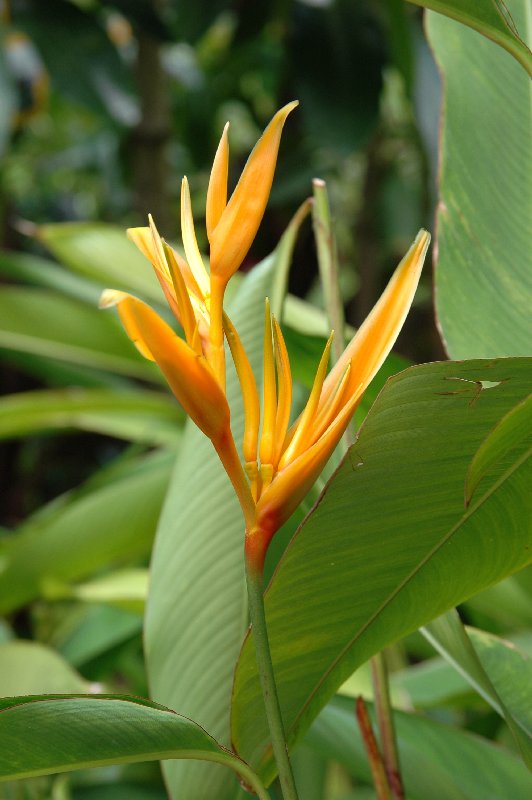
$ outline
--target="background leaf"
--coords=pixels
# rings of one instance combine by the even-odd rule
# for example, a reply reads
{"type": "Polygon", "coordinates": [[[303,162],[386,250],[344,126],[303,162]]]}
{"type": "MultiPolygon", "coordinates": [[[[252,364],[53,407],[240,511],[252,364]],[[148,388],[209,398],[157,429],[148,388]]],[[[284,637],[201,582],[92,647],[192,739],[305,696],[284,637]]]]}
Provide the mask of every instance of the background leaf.
{"type": "Polygon", "coordinates": [[[36,642],[20,640],[15,640],[0,644],[0,696],[31,695],[42,693],[82,693],[88,691],[89,685],[59,654],[52,649],[36,642]]]}
{"type": "MultiPolygon", "coordinates": [[[[274,664],[289,741],[297,739],[342,682],[374,653],[487,586],[529,563],[531,538],[528,481],[530,466],[519,449],[485,479],[474,504],[464,513],[463,480],[472,454],[493,424],[530,391],[530,359],[504,360],[430,364],[412,368],[389,380],[362,427],[358,438],[283,556],[266,594],[266,609],[274,664]],[[491,380],[492,389],[481,389],[481,380],[491,380]]],[[[236,669],[232,721],[233,741],[237,749],[269,779],[273,773],[267,750],[268,736],[256,670],[252,641],[248,636],[236,669]]]]}
{"type": "Polygon", "coordinates": [[[161,382],[160,376],[151,363],[142,358],[124,335],[116,316],[47,290],[27,287],[0,287],[0,347],[57,359],[78,365],[107,370],[153,382],[161,382]]]}
{"type": "Polygon", "coordinates": [[[168,394],[139,391],[122,392],[118,391],[77,389],[46,390],[14,394],[0,398],[0,439],[19,437],[37,433],[76,428],[80,430],[91,431],[129,440],[169,446],[178,443],[180,435],[180,425],[183,415],[178,406],[168,394]]]}
{"type": "Polygon", "coordinates": [[[16,608],[42,594],[57,596],[64,584],[91,574],[106,564],[123,563],[149,552],[171,470],[172,454],[164,453],[139,459],[131,465],[129,472],[114,480],[107,478],[102,486],[53,503],[25,523],[17,533],[0,542],[0,610],[5,613],[16,608]]]}
{"type": "Polygon", "coordinates": [[[60,262],[68,266],[74,273],[78,273],[106,287],[129,291],[138,294],[145,299],[165,304],[161,288],[147,260],[128,238],[124,229],[108,224],[78,222],[42,225],[37,228],[37,236],[60,262]]]}
{"type": "MultiPolygon", "coordinates": [[[[530,246],[529,223],[532,216],[532,161],[529,156],[532,133],[532,110],[529,78],[509,55],[489,41],[463,26],[438,14],[430,13],[426,16],[428,37],[443,76],[444,86],[440,156],[440,195],[437,214],[436,309],[445,344],[451,358],[476,358],[511,355],[529,355],[532,349],[532,328],[530,324],[530,303],[532,296],[532,250],[530,246]],[[465,135],[465,131],[478,131],[479,135],[465,135]]],[[[526,31],[526,0],[512,0],[508,5],[520,29],[526,31]]]]}
{"type": "MultiPolygon", "coordinates": [[[[481,800],[510,797],[516,800],[525,800],[530,794],[531,778],[526,768],[514,754],[479,737],[415,715],[393,712],[399,744],[402,768],[407,796],[411,800],[481,800]]],[[[356,779],[371,782],[364,748],[355,718],[353,701],[337,697],[319,715],[305,737],[305,742],[315,750],[343,763],[356,779]]]]}
{"type": "Polygon", "coordinates": [[[472,642],[463,627],[457,612],[453,610],[425,626],[422,631],[435,648],[465,677],[477,692],[505,719],[515,739],[528,766],[532,769],[532,661],[524,658],[515,649],[482,632],[473,633],[472,642]]]}

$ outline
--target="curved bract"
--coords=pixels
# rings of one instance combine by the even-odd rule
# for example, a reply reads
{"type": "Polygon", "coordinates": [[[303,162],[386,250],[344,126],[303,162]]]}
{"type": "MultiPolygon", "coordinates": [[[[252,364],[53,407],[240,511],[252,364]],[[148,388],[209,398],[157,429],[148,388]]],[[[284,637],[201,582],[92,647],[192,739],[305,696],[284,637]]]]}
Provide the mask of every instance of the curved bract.
{"type": "Polygon", "coordinates": [[[261,573],[269,541],[308,493],[342,436],[364,392],[392,348],[412,302],[431,237],[421,230],[376,305],[327,377],[332,334],[323,353],[305,410],[290,427],[292,396],[291,368],[282,332],[266,301],[264,327],[262,410],[256,379],[238,332],[223,308],[225,287],[247,253],[262,218],[272,182],[282,130],[287,117],[297,103],[289,103],[275,115],[252,152],[234,192],[227,202],[228,126],[224,129],[211,172],[206,207],[207,232],[211,247],[209,270],[197,244],[187,178],[183,179],[181,197],[181,228],[185,260],[161,238],[151,217],[148,227],[131,229],[128,234],[151,263],[171,309],[184,330],[183,340],[148,305],[126,293],[107,290],[102,297],[102,307],[116,305],[126,331],[143,356],[157,363],[182,407],[212,442],[230,478],[242,508],[246,526],[246,556],[249,567],[261,573]],[[228,343],[240,383],[245,413],[243,448],[244,464],[240,461],[230,425],[230,410],[226,397],[224,337],[228,343]]]}

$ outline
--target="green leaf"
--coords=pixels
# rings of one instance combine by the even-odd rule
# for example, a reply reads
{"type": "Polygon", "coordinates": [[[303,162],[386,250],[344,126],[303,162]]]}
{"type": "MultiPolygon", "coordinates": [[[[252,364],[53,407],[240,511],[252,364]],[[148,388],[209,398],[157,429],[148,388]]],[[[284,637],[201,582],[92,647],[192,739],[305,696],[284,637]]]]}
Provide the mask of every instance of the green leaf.
{"type": "Polygon", "coordinates": [[[50,648],[36,642],[19,640],[16,640],[0,644],[0,662],[2,666],[0,673],[0,696],[31,695],[39,693],[82,692],[88,691],[89,685],[60,655],[50,648]]]}
{"type": "Polygon", "coordinates": [[[4,250],[0,252],[0,273],[12,280],[55,290],[93,306],[97,307],[103,286],[95,284],[71,272],[52,261],[32,254],[16,252],[4,250]]]}
{"type": "MultiPolygon", "coordinates": [[[[532,77],[532,53],[521,35],[519,31],[526,31],[525,26],[520,25],[521,18],[517,18],[518,28],[515,20],[517,11],[525,9],[526,0],[517,2],[510,0],[465,0],[408,0],[412,3],[436,11],[477,31],[498,44],[509,52],[525,69],[532,77]]],[[[526,32],[522,35],[526,38],[526,32]]]]}
{"type": "Polygon", "coordinates": [[[79,668],[110,650],[140,634],[142,629],[142,618],[136,613],[108,605],[97,605],[83,607],[81,619],[76,613],[75,627],[67,625],[67,632],[58,631],[54,637],[54,644],[57,649],[70,664],[79,668]]]}
{"type": "MultiPolygon", "coordinates": [[[[443,124],[441,144],[439,201],[437,214],[436,299],[437,315],[447,350],[452,358],[479,358],[530,354],[532,347],[532,328],[530,324],[530,298],[532,294],[532,250],[530,246],[529,225],[532,214],[532,159],[529,154],[532,135],[532,106],[530,102],[530,79],[507,53],[476,33],[437,14],[428,14],[428,36],[444,79],[443,124]],[[481,135],[468,135],[464,132],[481,131],[481,135]]],[[[524,22],[527,0],[512,0],[508,5],[518,25],[524,22]]]]}
{"type": "Polygon", "coordinates": [[[268,797],[249,768],[235,756],[221,747],[216,741],[193,721],[147,701],[111,696],[55,696],[39,695],[0,699],[0,780],[10,780],[90,767],[164,759],[201,759],[227,766],[253,784],[263,799],[268,797]]]}
{"type": "Polygon", "coordinates": [[[149,301],[165,304],[162,291],[149,262],[128,238],[125,229],[102,223],[73,222],[42,225],[37,228],[37,236],[57,259],[72,270],[106,287],[132,292],[149,301]]]}
{"type": "MultiPolygon", "coordinates": [[[[367,417],[354,445],[286,551],[266,593],[266,609],[273,660],[288,739],[294,743],[342,682],[371,655],[529,562],[531,545],[529,476],[531,460],[497,464],[479,498],[465,511],[463,501],[463,482],[470,459],[488,430],[531,390],[530,358],[431,364],[411,368],[389,380],[367,417]],[[491,388],[481,389],[478,381],[491,381],[491,388]]],[[[233,744],[269,780],[274,774],[267,748],[269,738],[256,669],[253,642],[247,637],[235,674],[232,723],[233,744]]]]}
{"type": "Polygon", "coordinates": [[[82,578],[111,563],[125,562],[149,552],[171,468],[171,454],[163,453],[139,459],[131,470],[113,480],[108,479],[100,486],[54,503],[26,522],[16,534],[0,542],[0,612],[11,611],[41,595],[55,597],[65,583],[82,578]]]}
{"type": "Polygon", "coordinates": [[[71,587],[64,596],[72,597],[87,603],[105,603],[139,613],[143,612],[148,589],[149,570],[142,568],[132,568],[113,572],[88,582],[71,587]]]}
{"type": "MultiPolygon", "coordinates": [[[[229,707],[234,667],[247,625],[247,607],[243,557],[244,521],[232,487],[209,440],[189,422],[187,426],[158,529],[151,567],[151,584],[146,617],[146,654],[151,691],[156,699],[197,720],[225,744],[229,744],[229,707]]],[[[279,259],[274,253],[246,276],[229,308],[229,313],[242,340],[256,376],[261,376],[262,359],[264,298],[270,294],[277,270],[284,272],[285,260],[291,257],[281,241],[279,259]]],[[[166,782],[172,797],[207,797],[211,800],[232,800],[238,788],[235,781],[225,779],[200,765],[174,763],[165,766],[166,782]]],[[[242,439],[243,413],[241,397],[234,370],[228,368],[227,391],[233,431],[238,447],[242,439]]]]}
{"type": "Polygon", "coordinates": [[[143,391],[118,391],[76,388],[76,389],[34,391],[11,395],[0,398],[0,440],[56,430],[73,429],[95,432],[128,440],[174,447],[180,438],[180,421],[183,416],[179,408],[169,395],[143,391]]]}
{"type": "Polygon", "coordinates": [[[162,381],[151,363],[142,358],[125,335],[115,315],[93,308],[81,302],[64,297],[48,290],[24,287],[1,287],[0,292],[0,346],[18,351],[56,359],[83,366],[106,370],[154,382],[162,381]]]}
{"type": "Polygon", "coordinates": [[[484,476],[499,460],[503,458],[519,444],[523,449],[532,447],[532,396],[530,396],[518,404],[505,415],[483,441],[472,460],[466,476],[465,487],[465,496],[466,504],[470,503],[473,494],[484,476]]]}
{"type": "MultiPolygon", "coordinates": [[[[394,712],[394,719],[398,738],[401,766],[407,797],[411,800],[484,800],[488,798],[511,798],[515,800],[526,800],[530,795],[531,776],[516,756],[486,740],[455,728],[451,728],[416,715],[394,712]]],[[[371,780],[364,748],[355,718],[353,701],[336,697],[320,714],[305,737],[305,742],[318,752],[344,764],[354,777],[367,782],[371,780]]]]}
{"type": "Polygon", "coordinates": [[[422,631],[440,654],[448,660],[473,687],[506,721],[528,766],[532,769],[532,661],[524,657],[515,649],[495,637],[481,631],[473,632],[471,641],[456,611],[452,610],[427,625],[422,631]]]}

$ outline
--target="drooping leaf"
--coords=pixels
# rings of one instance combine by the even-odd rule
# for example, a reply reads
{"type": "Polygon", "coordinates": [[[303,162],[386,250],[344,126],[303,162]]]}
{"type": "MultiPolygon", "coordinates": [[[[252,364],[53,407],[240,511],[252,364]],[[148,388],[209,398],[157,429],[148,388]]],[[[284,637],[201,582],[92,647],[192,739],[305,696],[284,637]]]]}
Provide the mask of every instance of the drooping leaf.
{"type": "Polygon", "coordinates": [[[127,238],[126,231],[113,225],[98,223],[75,222],[40,225],[37,230],[37,235],[56,258],[74,272],[86,277],[106,287],[128,291],[150,301],[164,303],[164,296],[154,273],[147,260],[133,243],[127,238]]]}
{"type": "MultiPolygon", "coordinates": [[[[521,450],[513,451],[485,479],[473,504],[464,511],[463,482],[471,456],[494,423],[530,391],[530,359],[501,360],[430,364],[411,368],[390,380],[368,415],[357,440],[283,556],[266,594],[266,611],[275,670],[289,742],[297,739],[347,676],[374,653],[482,589],[529,563],[532,534],[529,490],[530,461],[521,450]],[[491,388],[482,388],[482,381],[490,381],[491,388]]],[[[232,722],[233,744],[269,779],[274,775],[267,746],[269,740],[256,670],[253,642],[247,637],[235,674],[232,722]]]]}
{"type": "MultiPolygon", "coordinates": [[[[510,797],[514,800],[526,800],[530,795],[531,779],[525,767],[514,754],[478,736],[414,715],[395,712],[394,717],[398,740],[402,771],[407,797],[412,800],[480,800],[510,797]]],[[[305,742],[319,752],[345,765],[351,774],[360,781],[371,782],[367,760],[354,713],[353,700],[337,697],[319,715],[305,737],[305,742]]]]}
{"type": "Polygon", "coordinates": [[[52,261],[33,254],[5,250],[0,252],[0,273],[12,280],[55,290],[96,307],[104,287],[70,271],[52,261]]]}
{"type": "MultiPolygon", "coordinates": [[[[532,160],[530,156],[530,142],[532,138],[532,107],[530,103],[530,78],[508,54],[475,32],[438,14],[429,13],[427,30],[444,82],[439,198],[437,217],[436,304],[440,327],[450,358],[479,358],[530,354],[532,347],[532,328],[530,324],[530,299],[532,295],[532,249],[530,245],[529,227],[532,214],[532,160]]],[[[512,0],[507,4],[517,24],[525,36],[527,0],[512,0]]],[[[491,3],[469,2],[467,6],[489,8],[491,3]]]]}
{"type": "MultiPolygon", "coordinates": [[[[241,511],[230,483],[209,441],[190,422],[186,429],[157,533],[151,568],[151,584],[146,617],[146,651],[151,693],[154,698],[196,719],[225,744],[229,744],[229,711],[233,669],[247,625],[247,608],[243,558],[244,524],[241,511]]],[[[284,260],[292,256],[281,244],[282,258],[269,257],[243,279],[228,311],[242,340],[257,378],[261,375],[262,357],[264,298],[270,294],[277,269],[284,271],[284,260]]],[[[196,764],[172,763],[164,768],[171,797],[208,797],[212,800],[232,800],[238,791],[237,781],[196,764]]],[[[230,368],[227,381],[227,394],[232,413],[231,422],[236,442],[240,448],[243,426],[243,409],[235,372],[230,368]]]]}
{"type": "Polygon", "coordinates": [[[522,656],[515,648],[482,631],[470,632],[471,640],[454,609],[422,628],[422,632],[442,656],[446,658],[487,702],[505,719],[528,766],[532,769],[532,661],[522,656]]]}
{"type": "Polygon", "coordinates": [[[131,343],[124,337],[119,323],[113,314],[105,312],[47,290],[27,287],[5,287],[0,288],[0,347],[51,358],[87,367],[110,371],[154,382],[162,382],[152,364],[141,357],[131,343]]]}
{"type": "MultiPolygon", "coordinates": [[[[38,695],[0,699],[0,780],[10,780],[83,768],[161,759],[200,759],[224,765],[254,784],[260,792],[260,787],[252,773],[238,758],[223,748],[204,730],[193,721],[148,701],[117,696],[69,696],[38,695]]],[[[264,799],[268,795],[262,790],[259,795],[264,799]]]]}
{"type": "Polygon", "coordinates": [[[2,569],[0,585],[0,611],[5,612],[15,609],[40,595],[55,597],[66,583],[90,575],[103,566],[112,563],[126,563],[134,558],[149,553],[171,469],[172,457],[168,452],[139,459],[131,470],[113,480],[109,476],[102,485],[52,504],[29,520],[15,534],[0,542],[0,564],[2,569]]]}
{"type": "Polygon", "coordinates": [[[479,32],[504,48],[523,66],[532,77],[532,55],[526,41],[526,28],[519,24],[521,19],[515,20],[516,9],[525,9],[526,0],[515,2],[510,0],[447,0],[408,0],[410,2],[428,9],[432,9],[479,32]]]}
{"type": "Polygon", "coordinates": [[[93,389],[44,390],[13,394],[0,398],[0,440],[56,430],[74,429],[96,432],[129,440],[169,446],[179,441],[182,415],[176,403],[166,394],[136,390],[127,392],[93,389]]]}

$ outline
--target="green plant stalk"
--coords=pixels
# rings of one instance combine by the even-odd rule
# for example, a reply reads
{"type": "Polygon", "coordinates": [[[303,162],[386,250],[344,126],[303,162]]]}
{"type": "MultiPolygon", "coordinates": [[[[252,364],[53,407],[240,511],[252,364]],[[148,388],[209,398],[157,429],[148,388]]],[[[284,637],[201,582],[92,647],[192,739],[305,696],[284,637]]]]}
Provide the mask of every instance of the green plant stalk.
{"type": "Polygon", "coordinates": [[[265,707],[271,738],[273,751],[278,770],[280,783],[284,800],[298,800],[297,791],[290,762],[273,668],[267,630],[263,594],[263,578],[262,571],[255,570],[246,562],[246,577],[250,612],[257,663],[265,707]]]}
{"type": "Polygon", "coordinates": [[[320,179],[313,179],[313,204],[312,217],[318,257],[318,263],[329,324],[336,334],[332,346],[333,359],[336,363],[342,355],[344,348],[344,329],[345,321],[339,286],[337,251],[333,229],[326,183],[320,179]]]}
{"type": "Polygon", "coordinates": [[[381,651],[371,659],[371,666],[375,705],[382,747],[384,764],[389,784],[394,800],[404,800],[405,795],[400,770],[393,713],[390,698],[388,674],[385,653],[381,651]]]}
{"type": "MultiPolygon", "coordinates": [[[[332,224],[326,183],[318,178],[313,180],[313,223],[316,241],[320,276],[322,282],[327,316],[330,326],[337,332],[332,346],[333,360],[337,361],[343,353],[344,341],[344,315],[339,286],[337,250],[332,224]]],[[[383,748],[384,764],[394,800],[403,800],[404,795],[390,698],[388,676],[383,653],[375,655],[371,662],[373,687],[376,705],[379,730],[383,748]]],[[[354,441],[353,430],[348,427],[342,440],[343,454],[354,441]]]]}

